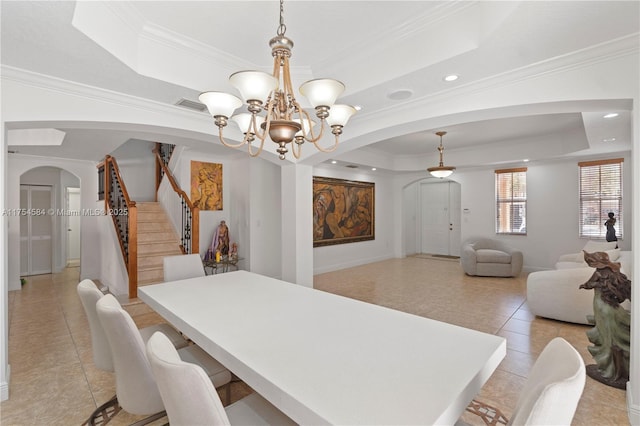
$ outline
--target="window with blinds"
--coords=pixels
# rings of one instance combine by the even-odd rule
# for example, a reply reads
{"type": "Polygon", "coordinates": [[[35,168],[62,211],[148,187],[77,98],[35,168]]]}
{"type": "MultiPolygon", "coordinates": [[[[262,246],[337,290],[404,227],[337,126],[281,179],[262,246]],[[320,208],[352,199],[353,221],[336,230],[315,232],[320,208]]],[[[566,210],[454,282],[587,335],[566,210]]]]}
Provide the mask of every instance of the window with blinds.
{"type": "Polygon", "coordinates": [[[608,218],[608,213],[613,212],[616,220],[615,227],[617,238],[622,238],[623,234],[622,199],[623,189],[622,168],[623,158],[606,160],[583,162],[578,163],[580,171],[579,184],[579,197],[580,201],[579,214],[579,236],[589,238],[605,238],[606,232],[605,222],[608,218]]]}
{"type": "Polygon", "coordinates": [[[517,168],[511,169],[495,170],[496,206],[496,234],[507,234],[526,235],[526,205],[527,201],[526,182],[526,174],[527,168],[517,168]]]}

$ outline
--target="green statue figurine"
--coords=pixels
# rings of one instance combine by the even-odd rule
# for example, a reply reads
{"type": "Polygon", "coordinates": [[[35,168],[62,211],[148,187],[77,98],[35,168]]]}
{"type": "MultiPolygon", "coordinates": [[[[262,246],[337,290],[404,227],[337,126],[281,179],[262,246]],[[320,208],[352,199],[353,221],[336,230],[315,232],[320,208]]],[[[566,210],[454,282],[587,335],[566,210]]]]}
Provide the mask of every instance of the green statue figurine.
{"type": "Polygon", "coordinates": [[[585,284],[580,285],[579,289],[594,289],[593,316],[588,316],[589,322],[595,326],[586,333],[589,340],[593,345],[587,348],[595,360],[597,365],[588,365],[585,370],[589,376],[602,383],[618,388],[624,389],[629,378],[630,334],[630,312],[619,305],[631,297],[631,281],[620,270],[620,263],[610,261],[607,253],[603,252],[588,253],[584,251],[584,258],[588,265],[597,269],[585,284]]]}

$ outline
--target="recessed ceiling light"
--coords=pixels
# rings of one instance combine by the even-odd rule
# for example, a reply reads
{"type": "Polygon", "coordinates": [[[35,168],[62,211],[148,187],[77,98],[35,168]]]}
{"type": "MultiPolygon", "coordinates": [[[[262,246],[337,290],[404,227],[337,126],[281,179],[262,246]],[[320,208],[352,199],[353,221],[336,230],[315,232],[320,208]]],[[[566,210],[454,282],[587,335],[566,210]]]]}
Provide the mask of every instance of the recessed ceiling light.
{"type": "Polygon", "coordinates": [[[616,113],[609,113],[605,115],[604,114],[603,118],[614,118],[618,116],[620,114],[616,113]]]}
{"type": "Polygon", "coordinates": [[[459,77],[458,75],[452,74],[444,77],[443,80],[447,82],[452,82],[458,79],[459,77]]]}
{"type": "Polygon", "coordinates": [[[375,171],[378,170],[374,167],[370,169],[373,171],[375,171]]]}
{"type": "Polygon", "coordinates": [[[612,142],[616,141],[616,138],[614,137],[612,138],[607,138],[603,139],[603,142],[612,142]]]}
{"type": "Polygon", "coordinates": [[[336,160],[332,160],[331,163],[331,164],[335,164],[338,162],[336,160]]]}
{"type": "Polygon", "coordinates": [[[401,89],[389,93],[388,92],[387,97],[392,100],[404,100],[410,98],[413,94],[414,93],[410,90],[406,89],[401,89]]]}
{"type": "Polygon", "coordinates": [[[528,162],[531,160],[527,159],[523,159],[523,162],[528,162]]]}

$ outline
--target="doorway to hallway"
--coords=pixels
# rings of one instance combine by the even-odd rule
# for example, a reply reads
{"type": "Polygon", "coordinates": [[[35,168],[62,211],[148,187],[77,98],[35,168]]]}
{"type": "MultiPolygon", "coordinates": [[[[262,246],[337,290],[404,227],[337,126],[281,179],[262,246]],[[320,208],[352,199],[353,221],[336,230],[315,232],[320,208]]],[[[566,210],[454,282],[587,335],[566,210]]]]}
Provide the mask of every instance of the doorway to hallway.
{"type": "Polygon", "coordinates": [[[52,215],[47,212],[52,206],[52,187],[43,185],[20,185],[20,211],[25,213],[20,215],[20,247],[21,253],[20,274],[24,276],[52,273],[52,238],[53,230],[52,215]]]}

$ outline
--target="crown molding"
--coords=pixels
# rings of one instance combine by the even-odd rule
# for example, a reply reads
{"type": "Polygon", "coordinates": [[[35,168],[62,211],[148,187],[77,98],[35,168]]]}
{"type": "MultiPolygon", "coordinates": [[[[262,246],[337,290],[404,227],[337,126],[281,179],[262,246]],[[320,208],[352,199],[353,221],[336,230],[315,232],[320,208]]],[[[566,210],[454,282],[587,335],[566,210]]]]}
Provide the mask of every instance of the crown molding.
{"type": "Polygon", "coordinates": [[[191,119],[209,120],[209,113],[187,109],[152,100],[80,83],[30,71],[2,64],[0,68],[0,80],[12,81],[24,85],[47,90],[64,94],[127,107],[151,112],[170,114],[191,119]]]}

